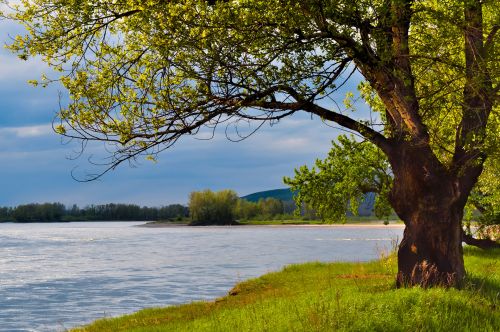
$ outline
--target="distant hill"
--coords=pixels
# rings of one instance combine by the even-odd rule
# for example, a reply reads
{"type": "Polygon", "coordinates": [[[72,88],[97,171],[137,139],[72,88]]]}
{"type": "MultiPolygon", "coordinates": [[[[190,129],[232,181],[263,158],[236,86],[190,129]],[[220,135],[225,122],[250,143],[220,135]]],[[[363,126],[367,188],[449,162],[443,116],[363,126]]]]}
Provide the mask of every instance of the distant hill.
{"type": "Polygon", "coordinates": [[[284,201],[292,201],[293,199],[294,192],[293,192],[288,188],[284,188],[282,189],[277,189],[258,192],[254,193],[241,197],[243,199],[253,202],[257,202],[261,199],[272,198],[278,199],[284,201]]]}
{"type": "MultiPolygon", "coordinates": [[[[243,199],[253,202],[257,202],[261,199],[272,198],[278,199],[284,202],[293,202],[294,192],[287,188],[277,189],[258,192],[254,193],[241,197],[243,199]]],[[[375,200],[375,193],[368,193],[363,203],[359,207],[358,214],[361,216],[368,216],[373,215],[373,212],[375,200]]],[[[294,208],[292,206],[292,211],[294,208]]],[[[350,215],[350,213],[347,214],[350,215]]]]}
{"type": "Polygon", "coordinates": [[[369,216],[373,215],[375,200],[375,196],[376,194],[372,192],[365,194],[365,198],[363,202],[360,205],[358,211],[359,216],[369,216]]]}

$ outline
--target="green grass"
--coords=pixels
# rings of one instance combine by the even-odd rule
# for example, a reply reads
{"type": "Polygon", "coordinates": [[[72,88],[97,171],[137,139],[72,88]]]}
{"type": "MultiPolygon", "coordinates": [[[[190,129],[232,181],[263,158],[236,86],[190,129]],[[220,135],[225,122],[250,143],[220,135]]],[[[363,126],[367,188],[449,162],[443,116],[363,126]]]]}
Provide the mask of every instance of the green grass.
{"type": "Polygon", "coordinates": [[[425,290],[419,288],[395,289],[394,282],[396,264],[394,255],[370,263],[312,263],[288,266],[281,271],[243,282],[235,286],[227,296],[211,302],[200,302],[164,308],[142,310],[137,313],[117,318],[100,320],[74,331],[276,331],[480,331],[500,331],[500,250],[485,252],[471,248],[465,248],[465,258],[468,277],[462,290],[437,288],[425,290]]]}
{"type": "MultiPolygon", "coordinates": [[[[380,220],[364,220],[360,221],[354,220],[347,220],[346,222],[342,223],[339,222],[333,223],[324,222],[319,220],[250,220],[252,221],[239,222],[238,225],[299,225],[358,225],[384,225],[384,222],[380,220]]],[[[404,225],[395,221],[391,221],[390,224],[399,224],[404,225]]]]}
{"type": "MultiPolygon", "coordinates": [[[[376,225],[378,224],[383,225],[385,221],[373,216],[346,216],[345,222],[332,222],[324,221],[320,219],[308,219],[302,216],[288,215],[282,215],[267,219],[265,218],[261,219],[255,218],[257,219],[244,220],[240,220],[238,224],[245,225],[318,225],[341,224],[348,224],[352,225],[359,224],[369,224],[376,225]]],[[[401,220],[397,216],[393,215],[388,218],[388,223],[393,224],[403,224],[401,220]]]]}
{"type": "Polygon", "coordinates": [[[282,220],[254,220],[240,221],[239,224],[242,225],[310,225],[323,224],[325,223],[320,220],[311,220],[291,219],[286,219],[282,220]]]}
{"type": "MultiPolygon", "coordinates": [[[[256,220],[240,221],[239,224],[244,225],[327,225],[334,224],[339,225],[343,224],[350,225],[362,225],[366,224],[375,225],[384,225],[384,221],[376,218],[377,217],[347,217],[345,223],[331,223],[325,222],[321,220],[307,220],[295,219],[273,220],[256,220]]],[[[404,225],[399,219],[392,218],[394,219],[389,219],[389,224],[399,224],[404,225]]]]}

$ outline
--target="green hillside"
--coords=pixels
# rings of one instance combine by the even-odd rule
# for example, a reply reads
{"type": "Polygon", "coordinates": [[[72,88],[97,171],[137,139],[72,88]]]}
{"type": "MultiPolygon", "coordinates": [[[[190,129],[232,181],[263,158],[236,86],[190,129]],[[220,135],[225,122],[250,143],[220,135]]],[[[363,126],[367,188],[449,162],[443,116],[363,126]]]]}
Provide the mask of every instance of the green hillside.
{"type": "Polygon", "coordinates": [[[293,198],[294,192],[293,192],[288,188],[285,188],[281,189],[277,189],[258,192],[254,193],[241,197],[243,199],[253,202],[257,202],[261,199],[272,198],[278,199],[284,201],[289,201],[293,200],[293,198]]]}

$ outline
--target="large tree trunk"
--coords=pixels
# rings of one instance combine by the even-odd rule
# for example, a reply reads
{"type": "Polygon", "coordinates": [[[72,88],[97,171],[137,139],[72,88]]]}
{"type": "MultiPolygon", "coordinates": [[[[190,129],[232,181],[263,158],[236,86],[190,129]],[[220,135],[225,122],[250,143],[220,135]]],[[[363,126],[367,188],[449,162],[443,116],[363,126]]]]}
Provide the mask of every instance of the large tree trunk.
{"type": "Polygon", "coordinates": [[[427,144],[412,144],[408,142],[398,144],[390,159],[394,174],[394,182],[390,198],[393,207],[406,226],[403,238],[398,250],[398,268],[397,283],[398,287],[418,285],[425,287],[436,285],[451,286],[458,286],[464,277],[465,273],[462,248],[462,234],[461,223],[466,196],[458,190],[457,180],[441,165],[427,144]]]}

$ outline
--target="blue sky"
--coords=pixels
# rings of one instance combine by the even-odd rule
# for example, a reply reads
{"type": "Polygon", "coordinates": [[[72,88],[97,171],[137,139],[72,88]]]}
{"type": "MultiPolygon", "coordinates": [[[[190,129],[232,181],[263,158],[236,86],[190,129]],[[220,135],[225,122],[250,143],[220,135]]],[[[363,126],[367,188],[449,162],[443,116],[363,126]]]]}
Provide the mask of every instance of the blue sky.
{"type": "MultiPolygon", "coordinates": [[[[207,141],[198,140],[192,137],[185,137],[174,146],[160,155],[157,163],[142,161],[138,167],[123,165],[96,181],[85,183],[75,181],[71,175],[72,170],[81,175],[97,170],[83,158],[72,160],[68,159],[78,147],[77,143],[63,145],[59,136],[52,132],[51,123],[58,109],[59,94],[65,97],[66,92],[59,87],[37,88],[28,85],[26,80],[39,78],[42,72],[50,75],[50,70],[38,58],[23,62],[2,47],[0,56],[0,206],[13,206],[30,202],[61,202],[68,205],[75,203],[81,206],[112,202],[157,206],[175,203],[186,203],[191,191],[207,189],[217,190],[229,188],[242,195],[258,191],[285,187],[282,181],[283,176],[292,175],[295,168],[305,164],[312,165],[316,158],[325,156],[329,149],[331,140],[341,132],[325,125],[317,118],[312,119],[308,114],[301,114],[288,118],[273,126],[266,125],[258,132],[243,142],[236,143],[228,141],[222,131],[214,139],[207,141]]],[[[0,38],[2,45],[9,41],[9,36],[21,30],[10,22],[0,21],[0,38]]],[[[93,152],[104,153],[104,146],[92,146],[93,152]]],[[[354,92],[357,81],[345,88],[354,92]]],[[[342,101],[345,95],[339,93],[337,100],[342,101]]]]}

